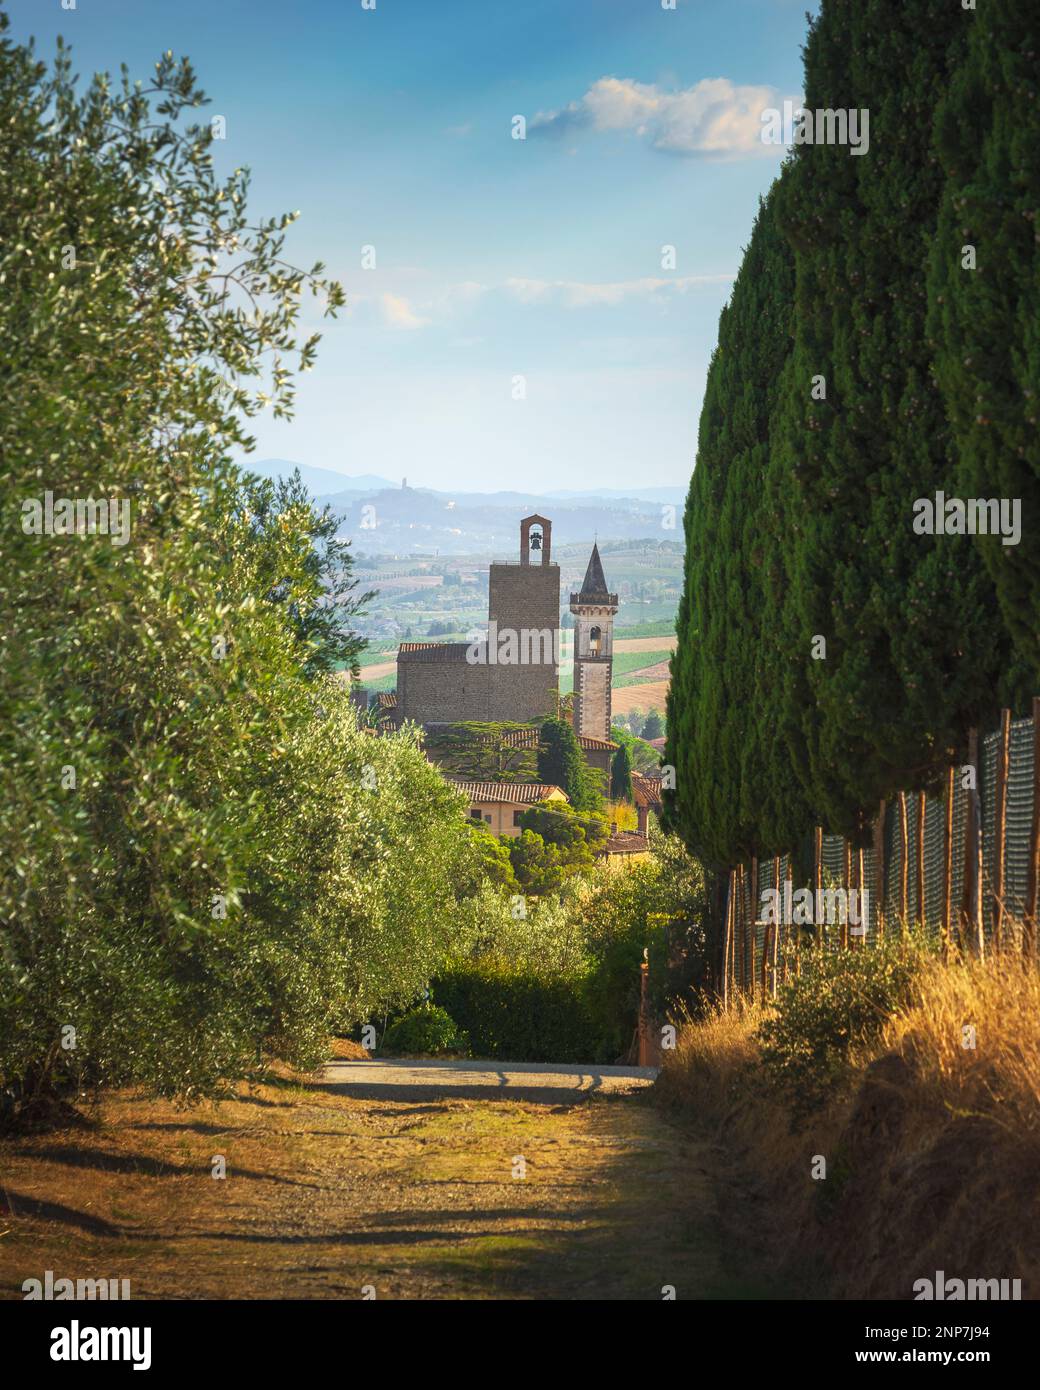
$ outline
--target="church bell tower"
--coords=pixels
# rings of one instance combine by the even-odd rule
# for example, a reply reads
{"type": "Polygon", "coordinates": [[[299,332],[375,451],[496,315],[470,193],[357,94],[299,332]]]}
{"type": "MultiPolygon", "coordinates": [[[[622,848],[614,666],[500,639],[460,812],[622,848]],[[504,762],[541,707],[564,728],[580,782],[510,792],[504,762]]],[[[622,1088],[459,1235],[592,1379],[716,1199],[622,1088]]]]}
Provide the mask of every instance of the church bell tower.
{"type": "Polygon", "coordinates": [[[618,594],[608,592],[598,548],[595,543],[580,592],[570,595],[569,609],[575,618],[574,639],[574,687],[573,722],[575,733],[607,740],[611,737],[611,704],[613,621],[618,609],[618,594]]]}

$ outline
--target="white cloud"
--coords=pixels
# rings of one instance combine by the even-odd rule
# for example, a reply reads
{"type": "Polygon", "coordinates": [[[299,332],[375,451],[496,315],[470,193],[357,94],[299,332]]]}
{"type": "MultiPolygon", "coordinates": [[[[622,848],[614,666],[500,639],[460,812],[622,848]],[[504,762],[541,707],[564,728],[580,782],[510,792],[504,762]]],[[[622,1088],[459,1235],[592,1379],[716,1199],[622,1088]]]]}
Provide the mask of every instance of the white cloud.
{"type": "MultiPolygon", "coordinates": [[[[494,283],[467,281],[432,283],[423,290],[413,279],[406,292],[381,291],[369,292],[348,291],[346,310],[342,317],[350,319],[360,314],[361,321],[368,323],[374,320],[390,331],[409,331],[436,325],[447,326],[490,296],[504,296],[522,306],[556,307],[568,310],[618,306],[624,302],[663,302],[686,294],[698,288],[733,282],[733,273],[703,275],[648,277],[618,281],[594,282],[513,277],[494,283]]],[[[315,331],[327,331],[333,326],[331,321],[314,322],[315,331]]]]}
{"type": "Polygon", "coordinates": [[[529,133],[570,134],[581,127],[598,131],[632,131],[656,149],[673,154],[730,158],[777,153],[777,147],[762,143],[762,110],[782,105],[776,89],[768,86],[737,85],[724,78],[706,78],[688,88],[668,92],[655,84],[640,83],[630,78],[603,77],[596,81],[579,100],[558,111],[537,114],[529,125],[529,133]]]}
{"type": "Polygon", "coordinates": [[[419,316],[405,297],[383,292],[380,299],[384,320],[388,327],[409,330],[425,326],[431,321],[419,316]]]}
{"type": "Polygon", "coordinates": [[[600,305],[616,305],[627,299],[651,299],[685,293],[694,288],[705,285],[728,283],[734,278],[732,274],[716,274],[666,278],[648,277],[625,281],[599,283],[563,280],[553,281],[513,278],[505,281],[505,288],[522,303],[561,303],[568,308],[582,308],[600,305]]]}

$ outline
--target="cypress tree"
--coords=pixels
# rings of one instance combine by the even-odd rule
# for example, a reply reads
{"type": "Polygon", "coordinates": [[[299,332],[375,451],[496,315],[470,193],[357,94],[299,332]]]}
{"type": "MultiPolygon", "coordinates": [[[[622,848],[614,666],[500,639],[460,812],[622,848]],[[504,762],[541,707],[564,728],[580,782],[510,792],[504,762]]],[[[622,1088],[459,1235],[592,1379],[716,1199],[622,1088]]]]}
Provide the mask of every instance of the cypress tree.
{"type": "Polygon", "coordinates": [[[937,151],[946,180],[930,265],[928,330],[934,346],[936,373],[952,428],[958,497],[1018,499],[1022,508],[1019,544],[1005,546],[999,537],[951,538],[946,544],[977,548],[993,584],[1012,653],[1002,652],[1006,672],[1000,699],[1024,712],[1040,671],[1040,502],[1040,248],[1037,219],[1040,184],[1040,107],[1037,102],[1038,36],[1035,0],[1002,0],[972,13],[966,55],[939,108],[935,125],[937,151]]]}
{"type": "Polygon", "coordinates": [[[629,748],[622,742],[614,753],[611,764],[610,796],[615,800],[625,800],[631,802],[633,798],[632,777],[632,768],[629,748]]]}
{"type": "Polygon", "coordinates": [[[787,632],[792,677],[786,693],[785,726],[797,726],[805,757],[795,761],[814,817],[834,831],[856,835],[863,830],[864,810],[902,786],[923,784],[940,772],[990,694],[998,667],[990,587],[971,548],[913,531],[915,499],[952,489],[954,447],[932,371],[925,327],[925,279],[942,193],[942,175],[929,141],[934,113],[967,40],[968,13],[941,0],[894,6],[886,0],[830,0],[812,25],[806,49],[806,108],[869,109],[869,150],[856,156],[846,144],[798,145],[781,183],[779,212],[796,253],[797,288],[794,350],[786,368],[777,431],[779,468],[787,477],[803,520],[793,540],[787,632]]]}
{"type": "Polygon", "coordinates": [[[599,800],[591,783],[583,755],[571,725],[564,720],[549,719],[542,724],[537,763],[539,780],[544,783],[559,786],[567,795],[575,810],[596,810],[599,800]]]}
{"type": "Polygon", "coordinates": [[[664,733],[664,724],[659,713],[656,709],[651,709],[643,723],[640,737],[645,741],[661,738],[664,733]]]}
{"type": "Polygon", "coordinates": [[[665,761],[676,768],[676,791],[669,799],[667,819],[706,863],[719,869],[784,837],[798,822],[798,809],[790,794],[784,744],[776,737],[779,667],[769,659],[776,639],[767,599],[773,589],[782,594],[783,584],[773,571],[782,559],[780,523],[765,491],[771,419],[791,332],[793,280],[788,251],[775,222],[775,189],[762,204],[730,300],[720,318],[718,345],[709,370],[700,424],[697,460],[685,511],[685,576],[667,710],[668,740],[665,761]],[[767,814],[766,786],[782,787],[781,815],[767,814]]]}
{"type": "Polygon", "coordinates": [[[824,0],[805,47],[807,111],[860,112],[859,145],[798,142],[760,213],[720,327],[701,414],[697,461],[686,508],[686,569],[668,707],[668,749],[678,782],[665,817],[710,868],[795,848],[815,823],[862,840],[879,798],[931,783],[960,749],[968,726],[989,719],[1001,698],[1021,708],[1040,671],[1040,537],[1028,525],[1040,502],[1040,254],[1035,222],[1040,173],[1033,9],[1022,0],[973,12],[940,0],[824,0]],[[1020,545],[989,537],[919,533],[918,502],[941,491],[948,497],[1022,499],[1020,545]],[[964,244],[976,244],[980,270],[963,269],[964,244]]]}

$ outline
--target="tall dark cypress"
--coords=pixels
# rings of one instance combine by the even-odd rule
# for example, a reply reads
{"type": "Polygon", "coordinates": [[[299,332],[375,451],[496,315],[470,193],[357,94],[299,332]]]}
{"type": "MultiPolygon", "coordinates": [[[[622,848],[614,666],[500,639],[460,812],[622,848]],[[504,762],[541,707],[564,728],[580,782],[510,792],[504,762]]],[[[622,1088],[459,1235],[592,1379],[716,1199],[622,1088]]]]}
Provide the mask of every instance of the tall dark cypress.
{"type": "Polygon", "coordinates": [[[968,727],[990,720],[1002,699],[1022,707],[1040,672],[1040,508],[1040,150],[1035,3],[1019,0],[967,10],[943,0],[825,0],[805,46],[805,105],[820,136],[820,113],[868,112],[858,143],[797,143],[760,214],[720,328],[701,415],[698,455],[686,510],[686,573],[670,697],[668,752],[678,780],[666,817],[710,867],[794,849],[814,824],[862,838],[879,799],[933,782],[963,747],[968,727]],[[1020,542],[920,529],[920,502],[946,498],[992,498],[1021,504],[1020,542]],[[964,260],[973,244],[977,270],[964,260]]]}
{"type": "Polygon", "coordinates": [[[572,806],[578,810],[593,810],[598,808],[600,799],[593,786],[589,772],[573,729],[565,720],[548,719],[541,726],[537,762],[538,777],[541,782],[557,786],[566,792],[572,806]]]}
{"type": "Polygon", "coordinates": [[[1000,537],[979,537],[974,541],[996,589],[1003,624],[1013,645],[1000,695],[1022,712],[1040,677],[1040,80],[1040,13],[1034,0],[1002,0],[982,5],[971,15],[967,53],[939,108],[935,126],[937,151],[946,180],[931,260],[929,331],[934,348],[935,368],[950,421],[957,464],[957,495],[963,498],[999,498],[1020,503],[1021,534],[1017,544],[1005,545],[1000,537]]]}
{"type": "Polygon", "coordinates": [[[776,740],[776,687],[768,596],[775,583],[782,539],[765,491],[770,421],[790,340],[793,279],[788,252],[777,230],[772,195],[762,203],[732,295],[720,318],[719,341],[708,375],[700,425],[697,461],[687,501],[685,579],[678,620],[679,646],[672,663],[666,761],[676,767],[676,787],[668,817],[706,863],[719,867],[761,849],[768,833],[781,835],[797,822],[797,806],[788,798],[779,827],[763,817],[766,806],[777,812],[772,789],[790,784],[790,770],[783,766],[784,749],[776,740]]]}
{"type": "Polygon", "coordinates": [[[631,759],[628,747],[625,743],[620,743],[611,761],[610,780],[610,797],[615,800],[625,800],[631,802],[633,798],[632,773],[631,759]]]}
{"type": "Polygon", "coordinates": [[[932,779],[958,748],[964,730],[991,698],[999,662],[991,586],[972,547],[947,537],[914,533],[915,499],[955,491],[956,451],[934,378],[925,327],[927,271],[943,189],[942,172],[930,144],[934,112],[966,47],[970,14],[944,0],[828,0],[811,29],[806,49],[806,108],[869,110],[869,149],[856,155],[849,145],[817,143],[798,146],[782,181],[778,213],[797,255],[796,335],[778,428],[781,470],[790,478],[802,524],[793,540],[790,651],[793,674],[786,717],[801,724],[803,789],[817,819],[834,831],[856,834],[881,796],[932,779]],[[822,378],[826,399],[811,396],[822,378]]]}

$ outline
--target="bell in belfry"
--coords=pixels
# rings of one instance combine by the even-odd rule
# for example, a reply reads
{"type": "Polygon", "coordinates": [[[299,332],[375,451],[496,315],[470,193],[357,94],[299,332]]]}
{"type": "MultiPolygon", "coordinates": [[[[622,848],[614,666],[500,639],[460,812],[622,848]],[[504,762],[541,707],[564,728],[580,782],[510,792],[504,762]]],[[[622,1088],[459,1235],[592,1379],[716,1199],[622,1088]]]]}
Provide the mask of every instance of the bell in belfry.
{"type": "Polygon", "coordinates": [[[530,540],[531,549],[534,551],[540,551],[542,547],[542,536],[540,532],[536,530],[532,532],[530,540]]]}

